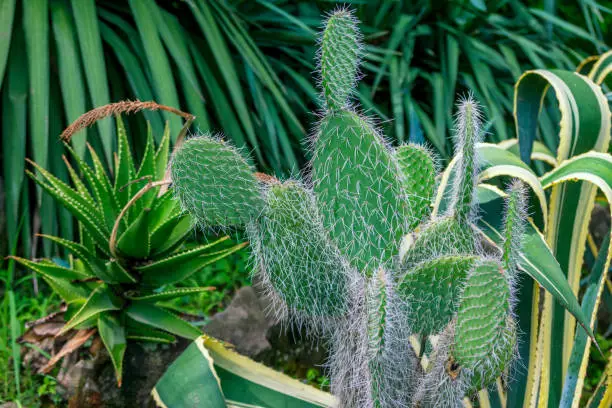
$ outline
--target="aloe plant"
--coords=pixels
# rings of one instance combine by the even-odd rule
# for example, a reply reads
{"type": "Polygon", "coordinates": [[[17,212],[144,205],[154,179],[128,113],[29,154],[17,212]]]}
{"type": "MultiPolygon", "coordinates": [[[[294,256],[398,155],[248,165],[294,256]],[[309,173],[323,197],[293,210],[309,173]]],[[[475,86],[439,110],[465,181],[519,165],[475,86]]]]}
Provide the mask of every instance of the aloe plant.
{"type": "Polygon", "coordinates": [[[407,145],[394,149],[388,145],[371,120],[360,113],[350,95],[357,80],[361,45],[357,23],[350,11],[342,9],[331,14],[322,33],[319,69],[323,108],[312,145],[312,159],[308,178],[283,181],[255,174],[246,157],[222,139],[204,135],[187,140],[175,154],[171,168],[174,190],[185,208],[205,227],[246,227],[253,250],[257,273],[278,317],[288,317],[308,326],[313,332],[331,340],[332,353],[330,361],[332,391],[344,407],[458,406],[465,396],[490,385],[509,368],[516,353],[516,323],[514,319],[515,285],[524,226],[526,198],[522,185],[515,183],[509,187],[502,251],[484,249],[474,228],[478,160],[475,147],[483,132],[479,105],[471,96],[459,102],[456,121],[457,167],[450,204],[444,213],[429,215],[435,186],[435,159],[421,146],[407,145]],[[418,355],[410,342],[415,336],[423,340],[437,335],[438,340],[422,341],[418,355]]]}
{"type": "MultiPolygon", "coordinates": [[[[60,203],[79,221],[80,241],[76,242],[54,236],[42,235],[72,253],[69,266],[63,266],[46,259],[37,261],[14,257],[16,261],[38,273],[61,297],[67,305],[66,322],[60,333],[75,329],[96,328],[112,360],[119,386],[122,380],[122,363],[128,341],[174,342],[177,336],[193,339],[203,334],[198,328],[173,313],[159,302],[215,289],[211,287],[172,287],[207,266],[245,246],[245,244],[229,245],[228,236],[207,244],[187,247],[185,242],[194,225],[192,217],[184,212],[172,193],[162,190],[168,183],[164,179],[170,152],[170,132],[168,126],[159,146],[155,149],[152,131],[148,132],[148,141],[141,162],[136,163],[129,148],[128,139],[121,118],[117,116],[118,151],[114,153],[115,162],[113,180],[108,175],[96,151],[89,146],[91,165],[87,164],[66,144],[67,149],[76,167],[64,156],[73,186],[68,185],[34,162],[30,161],[33,169],[26,172],[42,189],[60,203]]],[[[108,113],[114,111],[105,106],[108,113]]]]}

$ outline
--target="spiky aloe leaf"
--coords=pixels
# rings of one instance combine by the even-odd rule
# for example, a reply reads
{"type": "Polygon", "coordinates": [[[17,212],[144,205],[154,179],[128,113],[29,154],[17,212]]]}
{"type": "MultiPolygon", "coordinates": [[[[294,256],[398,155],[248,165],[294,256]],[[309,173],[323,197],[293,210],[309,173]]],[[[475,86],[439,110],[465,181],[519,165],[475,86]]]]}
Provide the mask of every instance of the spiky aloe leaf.
{"type": "Polygon", "coordinates": [[[141,275],[141,280],[142,284],[157,286],[178,282],[189,277],[203,268],[245,247],[246,243],[240,244],[221,250],[211,251],[210,248],[220,242],[227,239],[227,236],[218,241],[170,256],[143,266],[134,267],[141,275]]]}
{"type": "Polygon", "coordinates": [[[476,145],[482,136],[482,119],[478,103],[473,98],[469,97],[459,103],[456,118],[456,126],[455,130],[456,144],[455,152],[459,159],[451,203],[449,210],[449,214],[456,216],[459,221],[468,224],[473,218],[474,204],[474,196],[476,189],[478,166],[476,149],[476,145]]]}
{"type": "Polygon", "coordinates": [[[202,333],[199,329],[165,309],[158,307],[146,302],[139,301],[135,301],[124,311],[129,317],[140,323],[192,340],[202,335],[202,333]]]}
{"type": "Polygon", "coordinates": [[[458,312],[452,354],[459,365],[474,373],[472,384],[478,389],[484,387],[502,373],[512,356],[515,342],[515,334],[514,325],[509,314],[510,310],[510,288],[504,271],[500,263],[494,260],[484,260],[477,263],[469,273],[462,296],[458,312]]]}
{"type": "Polygon", "coordinates": [[[103,215],[94,202],[89,200],[87,195],[82,196],[79,191],[72,188],[63,181],[56,177],[33,161],[26,159],[43,177],[50,187],[60,193],[69,197],[81,206],[97,220],[101,222],[103,219],[103,215]]]}
{"type": "Polygon", "coordinates": [[[113,282],[124,283],[136,283],[137,281],[119,262],[117,259],[112,259],[105,264],[107,274],[113,282]]]}
{"type": "MultiPolygon", "coordinates": [[[[155,143],[150,122],[147,122],[147,140],[143,157],[141,161],[140,166],[136,174],[136,180],[146,178],[150,181],[155,181],[156,173],[155,148],[155,143]]],[[[150,207],[157,194],[156,189],[152,189],[145,193],[130,209],[129,218],[130,220],[138,216],[142,209],[150,207]]]]}
{"type": "Polygon", "coordinates": [[[404,191],[407,197],[410,217],[408,229],[412,230],[417,227],[424,218],[430,214],[432,201],[435,191],[435,182],[436,170],[434,161],[430,153],[424,147],[417,145],[402,145],[396,149],[395,155],[401,171],[404,191]]]}
{"type": "Polygon", "coordinates": [[[409,270],[419,263],[425,261],[438,257],[450,255],[467,255],[474,254],[475,249],[474,234],[470,226],[460,223],[456,218],[451,216],[438,219],[427,225],[416,236],[410,235],[406,238],[402,244],[403,261],[402,266],[405,270],[409,270]]]}
{"type": "Polygon", "coordinates": [[[251,167],[236,149],[220,139],[215,139],[206,135],[186,141],[176,152],[172,162],[172,178],[175,192],[182,204],[203,226],[225,226],[244,225],[260,212],[263,207],[263,200],[260,193],[258,184],[251,167]]]}
{"type": "Polygon", "coordinates": [[[167,169],[168,161],[170,150],[170,131],[169,122],[166,122],[163,135],[156,152],[154,157],[155,163],[155,172],[156,170],[155,179],[158,180],[162,180],[164,177],[167,169]]]}
{"type": "Polygon", "coordinates": [[[141,341],[170,344],[176,342],[176,337],[160,330],[150,329],[139,329],[128,327],[127,335],[127,339],[141,341]]]}
{"type": "Polygon", "coordinates": [[[173,299],[193,294],[209,291],[215,290],[215,287],[190,287],[188,288],[182,288],[164,291],[146,295],[129,295],[125,296],[129,299],[146,302],[154,303],[160,301],[173,299]]]}
{"type": "Polygon", "coordinates": [[[164,223],[152,232],[151,237],[151,247],[152,251],[151,256],[154,258],[158,258],[163,255],[176,249],[192,231],[193,230],[194,222],[192,218],[187,214],[183,214],[176,217],[170,218],[164,223]]]}
{"type": "Polygon", "coordinates": [[[176,337],[162,330],[155,329],[149,325],[141,323],[124,314],[125,320],[125,324],[127,332],[127,338],[132,339],[153,342],[170,344],[176,342],[176,337]]]}
{"type": "Polygon", "coordinates": [[[329,241],[322,224],[312,194],[297,182],[288,181],[282,184],[274,184],[269,187],[266,196],[266,205],[261,215],[248,229],[254,253],[259,262],[259,268],[264,277],[264,281],[275,294],[282,299],[289,309],[311,316],[338,316],[346,312],[347,286],[346,266],[337,250],[329,241]]]}
{"type": "Polygon", "coordinates": [[[151,233],[162,224],[167,222],[167,221],[175,216],[179,215],[184,212],[180,209],[180,204],[171,192],[167,191],[162,195],[156,198],[155,202],[151,206],[149,217],[149,222],[150,226],[149,229],[151,233]]]}
{"type": "Polygon", "coordinates": [[[65,155],[63,155],[62,158],[66,166],[72,183],[75,187],[80,197],[86,200],[90,205],[94,207],[96,206],[94,198],[91,195],[85,184],[74,169],[72,165],[65,155]]]}
{"type": "Polygon", "coordinates": [[[325,117],[321,123],[315,144],[312,166],[312,175],[317,202],[324,224],[333,240],[352,265],[370,275],[381,265],[389,263],[398,251],[398,247],[402,234],[406,232],[405,221],[409,216],[407,204],[402,192],[401,180],[397,163],[379,135],[367,120],[352,112],[342,111],[325,117]]]}
{"type": "Polygon", "coordinates": [[[128,183],[135,177],[135,170],[134,161],[130,149],[127,135],[123,121],[120,116],[116,116],[117,128],[118,151],[115,157],[115,179],[113,188],[120,206],[124,207],[131,196],[132,185],[128,183]]]}
{"type": "Polygon", "coordinates": [[[66,281],[85,279],[94,276],[90,273],[86,273],[73,269],[66,268],[56,264],[48,260],[43,260],[38,262],[34,262],[26,259],[14,256],[9,256],[9,258],[45,277],[56,280],[68,280],[66,281]]]}
{"type": "Polygon", "coordinates": [[[86,269],[91,272],[89,274],[97,277],[108,283],[116,283],[112,275],[108,274],[104,263],[93,253],[83,245],[76,242],[53,236],[45,235],[41,235],[41,237],[51,240],[67,249],[79,260],[85,265],[86,269]]]}
{"type": "Polygon", "coordinates": [[[327,109],[332,110],[346,109],[349,104],[349,99],[356,86],[361,48],[361,39],[356,20],[350,11],[346,9],[341,9],[331,14],[326,23],[321,42],[319,66],[324,99],[327,109]]]}
{"type": "Polygon", "coordinates": [[[92,182],[92,187],[96,189],[95,193],[101,213],[102,213],[108,230],[112,230],[116,218],[120,211],[119,205],[109,178],[103,165],[101,160],[91,145],[88,143],[87,145],[93,165],[94,171],[92,182]]]}
{"type": "Polygon", "coordinates": [[[128,258],[147,258],[151,250],[151,247],[149,231],[149,216],[150,210],[146,207],[140,214],[129,226],[117,240],[116,247],[119,253],[128,258]]]}
{"type": "Polygon", "coordinates": [[[127,347],[125,328],[121,323],[118,318],[110,313],[103,313],[99,315],[97,327],[101,338],[104,345],[107,349],[114,367],[118,386],[121,387],[122,381],[122,372],[124,355],[127,347]]]}
{"type": "Polygon", "coordinates": [[[58,201],[82,224],[88,235],[103,252],[108,253],[108,236],[110,235],[101,220],[99,221],[95,212],[92,213],[88,207],[83,205],[74,199],[74,195],[67,195],[52,188],[52,187],[35,177],[33,173],[26,171],[26,174],[54,198],[58,201]]]}
{"type": "Polygon", "coordinates": [[[448,324],[454,316],[458,309],[460,301],[460,296],[466,281],[469,272],[477,260],[477,256],[444,256],[421,262],[404,274],[399,280],[397,290],[398,296],[409,304],[408,319],[413,332],[427,335],[440,333],[448,324]]]}
{"type": "Polygon", "coordinates": [[[91,291],[88,285],[81,283],[74,283],[71,281],[60,279],[56,279],[45,277],[43,278],[55,293],[59,295],[61,299],[69,305],[77,302],[86,300],[91,291]]]}
{"type": "Polygon", "coordinates": [[[75,327],[86,322],[90,319],[97,317],[100,313],[115,310],[120,310],[122,306],[122,302],[112,291],[108,286],[101,284],[93,290],[85,302],[62,328],[59,334],[62,334],[75,327]]]}

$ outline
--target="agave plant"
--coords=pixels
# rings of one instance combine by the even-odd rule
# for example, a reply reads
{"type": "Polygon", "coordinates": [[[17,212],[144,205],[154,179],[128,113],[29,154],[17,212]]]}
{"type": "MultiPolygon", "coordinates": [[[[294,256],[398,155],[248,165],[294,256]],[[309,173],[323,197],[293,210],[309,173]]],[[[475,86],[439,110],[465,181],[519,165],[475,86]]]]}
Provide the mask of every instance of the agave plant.
{"type": "MultiPolygon", "coordinates": [[[[170,154],[170,132],[168,126],[159,146],[155,149],[152,131],[148,133],[146,149],[138,166],[129,148],[127,135],[121,119],[117,115],[118,150],[115,154],[114,178],[112,182],[95,150],[88,147],[92,165],[87,164],[66,144],[67,149],[76,167],[64,156],[73,188],[30,160],[33,170],[26,172],[39,186],[67,209],[79,221],[80,243],[54,236],[42,235],[65,248],[71,254],[69,267],[63,266],[47,259],[36,261],[13,257],[16,261],[38,273],[67,304],[66,323],[59,334],[75,329],[96,328],[112,360],[119,386],[122,380],[122,363],[128,340],[170,343],[175,341],[175,336],[193,339],[202,334],[198,328],[174,314],[158,302],[215,289],[211,287],[179,287],[173,286],[218,260],[242,248],[246,244],[232,245],[227,236],[207,244],[187,247],[185,242],[194,225],[192,217],[181,209],[179,202],[164,188],[168,183],[164,178],[170,154]]],[[[114,112],[140,102],[105,107],[104,113],[114,112]]]]}

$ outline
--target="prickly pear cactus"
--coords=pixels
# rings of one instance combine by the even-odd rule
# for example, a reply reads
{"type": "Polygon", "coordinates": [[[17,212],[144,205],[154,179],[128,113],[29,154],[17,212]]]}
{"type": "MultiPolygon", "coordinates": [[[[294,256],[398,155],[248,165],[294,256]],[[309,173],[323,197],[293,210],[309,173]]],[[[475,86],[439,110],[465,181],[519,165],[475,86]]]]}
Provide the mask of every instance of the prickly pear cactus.
{"type": "Polygon", "coordinates": [[[342,407],[460,407],[464,397],[493,383],[508,370],[515,355],[516,331],[513,315],[514,290],[525,211],[525,193],[518,182],[509,187],[504,244],[500,254],[485,253],[473,228],[478,162],[476,143],[480,140],[482,119],[478,104],[470,97],[460,101],[456,118],[456,163],[451,203],[443,214],[431,216],[436,182],[436,161],[425,147],[413,145],[391,148],[371,119],[361,114],[352,98],[358,79],[361,39],[356,21],[351,12],[343,8],[330,15],[321,37],[319,63],[322,109],[312,144],[312,160],[307,178],[283,181],[255,175],[240,152],[219,138],[205,135],[186,141],[173,158],[172,173],[174,188],[185,209],[194,215],[203,227],[244,227],[251,243],[257,280],[274,303],[278,317],[296,320],[331,343],[329,366],[333,391],[342,407]]]}

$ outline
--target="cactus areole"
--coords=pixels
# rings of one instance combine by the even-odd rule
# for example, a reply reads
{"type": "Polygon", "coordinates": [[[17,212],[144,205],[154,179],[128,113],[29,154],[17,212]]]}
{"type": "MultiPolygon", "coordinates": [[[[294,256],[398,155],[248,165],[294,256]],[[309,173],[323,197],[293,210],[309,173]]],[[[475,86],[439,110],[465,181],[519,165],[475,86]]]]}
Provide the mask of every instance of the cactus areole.
{"type": "Polygon", "coordinates": [[[311,333],[331,342],[329,367],[333,391],[342,407],[461,407],[463,398],[491,385],[507,372],[515,356],[516,332],[513,311],[515,274],[524,220],[525,192],[515,183],[508,191],[505,237],[502,254],[490,254],[481,249],[474,228],[474,194],[478,164],[474,146],[480,138],[482,120],[478,104],[470,97],[460,100],[456,120],[456,167],[453,193],[445,214],[431,216],[436,174],[435,160],[427,149],[416,145],[390,146],[370,119],[361,114],[352,96],[358,79],[358,65],[362,48],[357,22],[351,12],[343,8],[330,15],[320,38],[319,68],[322,114],[311,144],[312,160],[308,177],[281,182],[269,177],[255,176],[243,154],[219,138],[203,135],[187,140],[173,158],[172,169],[174,188],[184,207],[205,227],[242,227],[249,234],[258,280],[274,303],[279,318],[289,318],[312,329],[311,333]]]}

